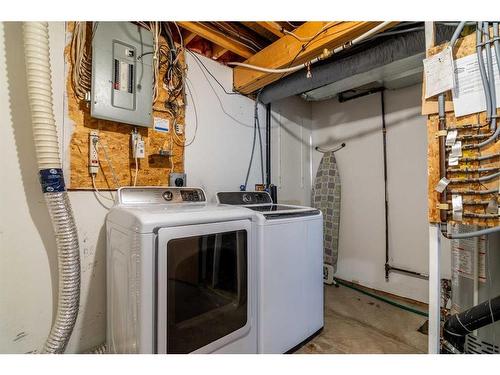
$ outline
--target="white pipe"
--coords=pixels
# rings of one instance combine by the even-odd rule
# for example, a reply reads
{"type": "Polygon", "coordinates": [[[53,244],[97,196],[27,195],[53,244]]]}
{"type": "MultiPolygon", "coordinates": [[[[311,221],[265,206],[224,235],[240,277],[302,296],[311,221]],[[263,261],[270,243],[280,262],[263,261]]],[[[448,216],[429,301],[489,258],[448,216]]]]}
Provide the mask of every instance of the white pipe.
{"type": "MultiPolygon", "coordinates": [[[[393,21],[385,21],[371,29],[367,32],[356,38],[351,41],[351,43],[347,44],[348,47],[349,46],[355,45],[368,38],[372,36],[388,26],[393,21]]],[[[345,45],[343,46],[338,47],[332,52],[337,53],[345,49],[346,45],[345,45]]]]}
{"type": "Polygon", "coordinates": [[[250,64],[235,62],[228,62],[227,65],[234,66],[238,66],[249,69],[266,73],[276,73],[274,74],[289,73],[294,72],[302,69],[306,66],[305,64],[301,64],[293,67],[288,68],[276,69],[262,67],[250,64]]]}
{"type": "Polygon", "coordinates": [[[344,45],[340,46],[329,52],[323,52],[323,54],[305,63],[300,64],[292,67],[276,69],[268,68],[263,67],[245,63],[233,62],[228,62],[227,65],[233,66],[237,66],[249,69],[266,73],[275,74],[291,73],[300,70],[334,54],[339,52],[349,47],[359,43],[375,34],[389,25],[392,21],[385,21],[371,29],[367,32],[354,39],[350,42],[344,45]]]}
{"type": "Polygon", "coordinates": [[[25,60],[27,75],[27,87],[30,106],[35,147],[42,188],[52,222],[57,244],[59,280],[57,313],[49,335],[42,350],[43,353],[63,353],[73,330],[78,312],[80,292],[80,264],[79,247],[76,227],[68,196],[65,189],[59,153],[58,135],[53,112],[51,74],[48,26],[47,22],[23,22],[25,60]]]}

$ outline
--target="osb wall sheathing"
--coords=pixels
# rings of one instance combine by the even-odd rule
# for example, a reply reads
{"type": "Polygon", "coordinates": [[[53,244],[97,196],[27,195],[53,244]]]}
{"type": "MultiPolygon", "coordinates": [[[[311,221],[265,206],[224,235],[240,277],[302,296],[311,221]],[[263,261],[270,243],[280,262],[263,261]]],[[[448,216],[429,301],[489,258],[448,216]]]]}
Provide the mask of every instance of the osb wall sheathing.
{"type": "MultiPolygon", "coordinates": [[[[105,157],[103,146],[105,147],[117,177],[120,186],[129,186],[133,184],[135,172],[135,162],[132,156],[131,145],[131,133],[135,127],[145,140],[145,158],[138,159],[138,165],[137,186],[163,186],[168,185],[170,172],[182,172],[184,168],[184,134],[178,135],[174,134],[173,121],[169,113],[153,109],[153,117],[168,119],[170,129],[168,133],[157,132],[153,129],[93,118],[90,115],[90,103],[78,100],[74,93],[71,82],[71,60],[70,56],[71,40],[71,35],[74,28],[74,22],[68,22],[66,28],[68,42],[65,49],[66,77],[66,92],[67,116],[73,123],[64,125],[73,127],[69,148],[70,166],[70,189],[93,189],[91,176],[88,171],[89,147],[89,132],[96,129],[99,131],[100,145],[98,150],[99,154],[100,168],[96,176],[96,186],[100,189],[117,189],[109,164],[105,157]],[[173,156],[163,156],[159,154],[160,149],[172,150],[173,156]]],[[[163,86],[162,78],[165,72],[161,71],[158,87],[160,95],[154,105],[155,108],[162,108],[162,104],[167,97],[167,93],[163,86]]],[[[180,108],[177,122],[185,125],[185,103],[179,102],[180,108]]],[[[185,56],[182,55],[181,60],[183,65],[185,56]]],[[[166,43],[163,39],[160,43],[166,43]]]]}
{"type": "MultiPolygon", "coordinates": [[[[426,99],[422,95],[422,113],[428,115],[427,125],[428,145],[428,215],[430,223],[440,223],[440,211],[438,207],[440,194],[434,190],[439,180],[439,140],[436,135],[438,130],[437,97],[426,99]]],[[[473,114],[456,118],[453,112],[453,105],[450,92],[446,92],[446,123],[447,127],[461,126],[467,124],[486,124],[486,113],[473,114]]],[[[474,33],[458,40],[454,48],[454,55],[455,59],[476,53],[476,35],[474,33]]],[[[498,178],[485,183],[459,184],[452,185],[453,190],[472,190],[498,189],[499,185],[498,178]]],[[[500,220],[494,219],[463,218],[462,224],[475,224],[483,226],[495,226],[500,224],[500,220]]],[[[495,142],[480,150],[481,156],[500,152],[500,142],[495,142]]],[[[479,130],[475,129],[459,131],[459,135],[486,133],[491,132],[487,126],[479,130]]],[[[484,213],[484,206],[464,206],[464,212],[484,213]]],[[[481,167],[493,167],[499,165],[499,158],[486,160],[481,162],[481,167]]],[[[483,196],[466,195],[462,199],[477,201],[491,199],[491,195],[483,196]]],[[[455,178],[478,177],[478,174],[453,173],[455,174],[448,174],[448,178],[455,178]]],[[[465,163],[461,162],[455,168],[477,168],[479,163],[475,162],[465,163]]],[[[429,57],[439,52],[448,44],[444,44],[429,49],[428,53],[429,57]]],[[[478,150],[467,150],[462,152],[464,157],[470,157],[479,155],[478,150]]],[[[451,200],[451,194],[448,194],[448,199],[451,200]]]]}

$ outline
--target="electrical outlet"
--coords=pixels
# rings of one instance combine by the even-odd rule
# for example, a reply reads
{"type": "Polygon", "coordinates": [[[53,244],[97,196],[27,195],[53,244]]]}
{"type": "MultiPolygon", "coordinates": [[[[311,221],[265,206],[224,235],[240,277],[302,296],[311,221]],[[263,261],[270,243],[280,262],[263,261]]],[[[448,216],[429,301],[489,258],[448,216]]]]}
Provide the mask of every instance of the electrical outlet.
{"type": "Polygon", "coordinates": [[[98,131],[94,130],[92,130],[89,134],[89,173],[92,174],[97,174],[99,169],[98,147],[99,135],[98,131]]]}
{"type": "Polygon", "coordinates": [[[176,123],[175,126],[175,132],[179,135],[183,134],[184,130],[184,124],[176,123]]]}
{"type": "Polygon", "coordinates": [[[137,141],[137,143],[135,151],[135,157],[138,158],[144,158],[145,156],[145,144],[144,140],[141,139],[137,141]]]}
{"type": "Polygon", "coordinates": [[[145,143],[140,134],[136,132],[133,132],[131,136],[131,140],[132,154],[133,158],[145,158],[145,143]]]}

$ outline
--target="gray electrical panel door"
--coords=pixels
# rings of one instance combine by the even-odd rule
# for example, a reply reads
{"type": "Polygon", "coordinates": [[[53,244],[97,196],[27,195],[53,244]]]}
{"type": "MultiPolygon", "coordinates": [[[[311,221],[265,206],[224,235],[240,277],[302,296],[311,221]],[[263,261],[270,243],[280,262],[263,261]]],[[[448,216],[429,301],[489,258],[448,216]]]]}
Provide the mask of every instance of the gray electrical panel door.
{"type": "Polygon", "coordinates": [[[152,98],[153,72],[152,67],[153,45],[152,33],[144,28],[129,22],[99,22],[94,25],[95,32],[92,44],[92,77],[91,100],[91,117],[115,121],[134,125],[152,127],[152,98]]]}

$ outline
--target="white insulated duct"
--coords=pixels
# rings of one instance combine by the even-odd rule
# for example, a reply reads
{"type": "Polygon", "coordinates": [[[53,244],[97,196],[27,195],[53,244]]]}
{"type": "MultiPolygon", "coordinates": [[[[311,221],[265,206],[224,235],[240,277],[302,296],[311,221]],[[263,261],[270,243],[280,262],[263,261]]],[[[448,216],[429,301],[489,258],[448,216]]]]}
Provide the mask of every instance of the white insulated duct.
{"type": "Polygon", "coordinates": [[[46,342],[42,350],[43,353],[63,353],[66,347],[74,327],[78,313],[80,293],[80,258],[77,231],[68,196],[65,188],[60,158],[57,131],[53,111],[48,26],[47,22],[23,22],[25,62],[26,60],[28,94],[32,120],[33,133],[39,172],[40,181],[55,233],[57,246],[59,279],[58,298],[56,317],[46,342]]]}

